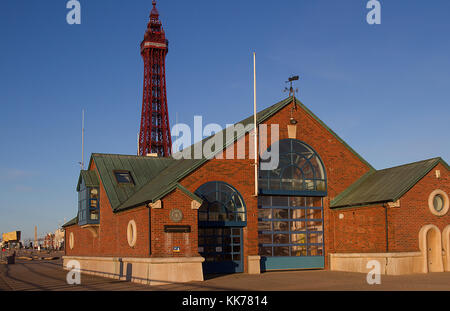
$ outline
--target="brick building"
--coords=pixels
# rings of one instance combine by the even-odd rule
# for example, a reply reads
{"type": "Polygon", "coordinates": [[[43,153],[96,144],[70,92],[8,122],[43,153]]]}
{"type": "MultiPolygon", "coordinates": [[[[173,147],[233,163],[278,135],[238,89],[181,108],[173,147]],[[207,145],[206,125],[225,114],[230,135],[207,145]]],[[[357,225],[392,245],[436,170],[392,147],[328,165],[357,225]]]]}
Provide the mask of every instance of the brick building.
{"type": "Polygon", "coordinates": [[[177,155],[165,157],[101,154],[92,154],[88,168],[80,173],[77,189],[79,195],[78,216],[65,224],[66,253],[64,264],[74,259],[79,261],[84,272],[152,284],[177,281],[203,280],[204,273],[258,273],[271,270],[316,268],[336,270],[366,272],[368,261],[379,260],[384,274],[425,273],[431,271],[450,271],[450,216],[449,210],[450,177],[448,164],[440,157],[377,171],[295,97],[289,97],[256,114],[259,130],[267,128],[267,137],[261,137],[259,145],[268,147],[260,153],[258,192],[255,196],[254,162],[252,158],[253,116],[239,122],[246,130],[236,132],[229,140],[223,131],[184,150],[195,154],[196,147],[203,148],[220,134],[224,143],[215,145],[213,158],[178,159],[177,155]],[[277,149],[280,161],[270,169],[262,169],[263,164],[268,164],[268,158],[277,149]],[[244,145],[245,157],[237,157],[236,153],[244,145]]]}

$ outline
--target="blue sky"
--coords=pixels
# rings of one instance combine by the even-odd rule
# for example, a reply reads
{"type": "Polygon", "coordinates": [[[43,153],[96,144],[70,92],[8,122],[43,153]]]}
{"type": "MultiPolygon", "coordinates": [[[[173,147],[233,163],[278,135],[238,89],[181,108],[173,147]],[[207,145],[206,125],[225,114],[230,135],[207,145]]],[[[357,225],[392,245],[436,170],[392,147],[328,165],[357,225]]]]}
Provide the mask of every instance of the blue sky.
{"type": "MultiPolygon", "coordinates": [[[[450,162],[450,104],[449,97],[450,67],[450,2],[443,0],[423,1],[413,0],[382,1],[382,25],[367,25],[366,20],[366,0],[288,0],[272,1],[160,0],[157,5],[170,44],[166,64],[170,121],[192,124],[194,115],[202,115],[204,123],[231,124],[252,114],[252,51],[257,53],[258,110],[285,98],[284,82],[291,74],[300,74],[299,99],[377,169],[439,156],[450,162]]],[[[75,216],[77,207],[76,185],[81,157],[81,110],[86,108],[85,159],[93,152],[135,154],[141,107],[143,66],[139,51],[151,7],[151,0],[81,0],[82,25],[66,24],[66,0],[0,0],[0,139],[1,143],[0,166],[3,176],[0,180],[0,232],[22,230],[24,238],[33,237],[35,224],[40,234],[55,230],[58,225],[75,216]]]]}

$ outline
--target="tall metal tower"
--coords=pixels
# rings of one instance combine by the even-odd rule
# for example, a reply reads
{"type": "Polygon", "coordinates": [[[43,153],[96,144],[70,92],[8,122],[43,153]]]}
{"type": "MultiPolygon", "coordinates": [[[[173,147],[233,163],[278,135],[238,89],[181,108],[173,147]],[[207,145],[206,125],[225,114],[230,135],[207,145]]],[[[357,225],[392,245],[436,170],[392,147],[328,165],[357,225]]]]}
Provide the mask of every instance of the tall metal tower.
{"type": "Polygon", "coordinates": [[[150,18],[141,46],[141,53],[144,63],[144,75],[143,96],[141,122],[139,140],[139,155],[144,156],[151,154],[155,154],[166,157],[171,155],[171,149],[172,145],[171,138],[168,114],[165,69],[165,58],[168,51],[168,45],[162,25],[159,19],[159,14],[156,8],[156,1],[152,1],[153,7],[151,11],[150,18]]]}

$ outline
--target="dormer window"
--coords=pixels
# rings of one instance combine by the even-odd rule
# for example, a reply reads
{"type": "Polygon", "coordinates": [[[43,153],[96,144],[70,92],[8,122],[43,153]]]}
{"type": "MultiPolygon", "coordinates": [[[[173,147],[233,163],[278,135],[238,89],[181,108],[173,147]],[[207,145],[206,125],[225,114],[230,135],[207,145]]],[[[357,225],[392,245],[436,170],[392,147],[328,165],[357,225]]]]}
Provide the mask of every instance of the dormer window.
{"type": "Polygon", "coordinates": [[[119,184],[129,184],[134,185],[134,182],[132,177],[129,171],[114,171],[114,173],[116,180],[119,184]]]}
{"type": "Polygon", "coordinates": [[[79,182],[77,187],[78,195],[78,221],[79,225],[99,224],[100,214],[100,197],[98,180],[95,171],[81,171],[79,182]]]}

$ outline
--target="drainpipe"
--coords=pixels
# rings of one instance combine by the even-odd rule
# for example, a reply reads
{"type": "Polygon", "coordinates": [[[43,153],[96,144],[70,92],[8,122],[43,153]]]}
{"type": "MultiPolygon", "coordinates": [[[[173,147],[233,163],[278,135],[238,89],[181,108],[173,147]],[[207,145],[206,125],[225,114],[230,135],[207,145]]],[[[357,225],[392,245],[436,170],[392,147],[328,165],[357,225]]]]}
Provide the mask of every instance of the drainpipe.
{"type": "Polygon", "coordinates": [[[389,246],[388,223],[388,205],[389,204],[385,203],[383,205],[385,209],[385,223],[386,241],[386,253],[390,252],[389,251],[389,246]]]}

